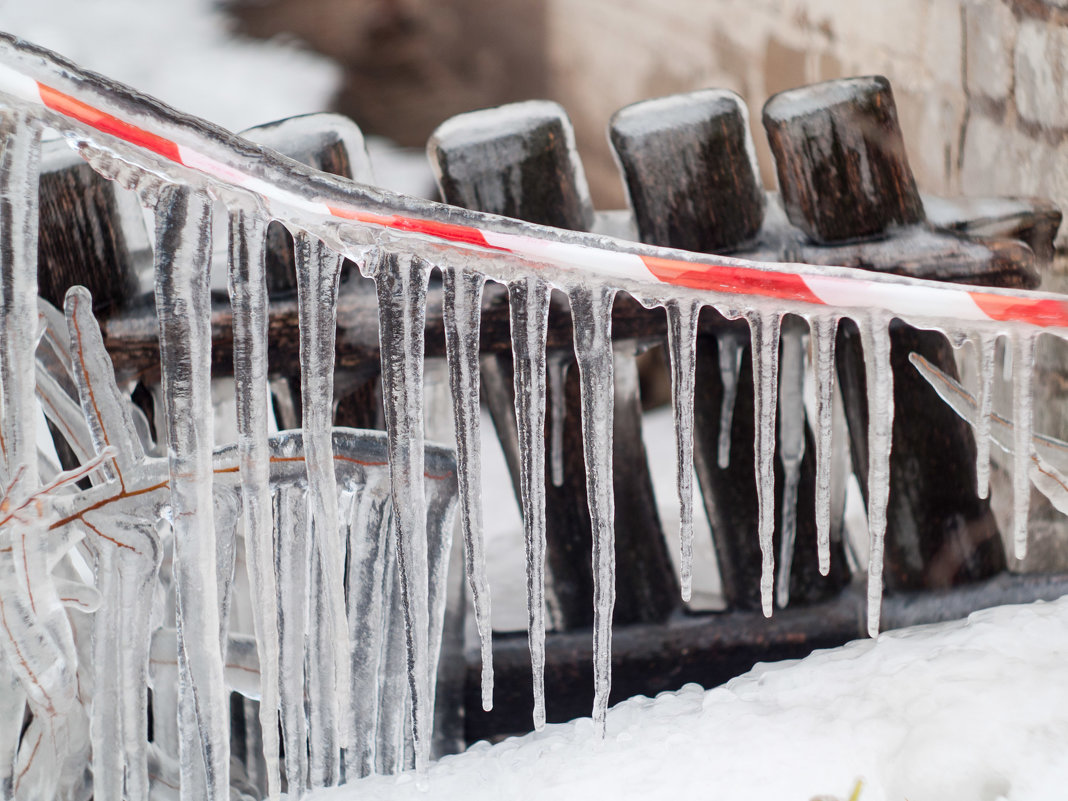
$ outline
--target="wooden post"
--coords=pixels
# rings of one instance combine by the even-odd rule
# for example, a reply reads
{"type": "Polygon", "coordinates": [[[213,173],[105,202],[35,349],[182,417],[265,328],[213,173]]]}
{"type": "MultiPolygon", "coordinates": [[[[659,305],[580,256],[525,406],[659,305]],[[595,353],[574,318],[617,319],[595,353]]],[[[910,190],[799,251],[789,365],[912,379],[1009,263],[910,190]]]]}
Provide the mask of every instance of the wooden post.
{"type": "Polygon", "coordinates": [[[63,308],[66,291],[75,284],[87,287],[92,295],[94,313],[103,316],[121,306],[133,297],[138,289],[138,280],[126,243],[115,194],[119,190],[116,184],[100,176],[62,139],[43,144],[40,177],[40,213],[38,233],[38,278],[39,294],[59,309],[63,308]]]}
{"type": "MultiPolygon", "coordinates": [[[[907,355],[914,350],[954,377],[957,373],[950,344],[941,334],[914,330],[899,321],[891,325],[895,409],[884,577],[886,589],[936,588],[985,578],[1005,568],[1005,555],[988,501],[977,497],[973,433],[910,368],[907,355]]],[[[897,227],[922,223],[925,215],[908,163],[889,83],[879,76],[830,82],[780,93],[766,102],[763,119],[776,161],[783,201],[791,221],[817,242],[830,243],[887,236],[897,227]]],[[[846,322],[838,330],[837,365],[849,426],[854,469],[865,495],[867,491],[867,407],[863,357],[856,327],[846,322]]],[[[904,273],[914,277],[939,278],[939,265],[913,261],[904,273]]]]}
{"type": "MultiPolygon", "coordinates": [[[[558,104],[536,101],[461,115],[444,123],[431,138],[427,148],[445,202],[571,230],[587,230],[593,222],[583,170],[573,149],[570,122],[558,104]]],[[[678,604],[678,587],[660,527],[641,435],[640,400],[636,392],[617,393],[615,400],[613,469],[615,495],[617,599],[614,616],[616,623],[663,620],[678,604]]],[[[587,504],[576,369],[569,369],[565,391],[566,410],[563,425],[564,483],[555,487],[551,478],[551,458],[546,458],[546,517],[550,613],[557,628],[572,629],[592,626],[591,530],[587,504]]],[[[485,395],[513,473],[513,482],[518,486],[513,425],[511,366],[507,357],[484,358],[485,395]]],[[[554,300],[551,316],[559,316],[561,304],[554,300]]],[[[547,455],[551,454],[551,432],[547,432],[547,455]]]]}
{"type": "MultiPolygon", "coordinates": [[[[744,101],[731,91],[705,90],[637,103],[618,111],[610,123],[610,138],[621,165],[640,238],[647,243],[702,252],[726,253],[744,247],[758,235],[764,218],[765,194],[757,171],[744,101]]],[[[730,435],[730,463],[724,468],[718,463],[723,384],[716,338],[705,335],[698,339],[695,403],[695,465],[713,534],[725,599],[731,609],[760,609],[761,555],[758,540],[757,500],[754,463],[754,390],[749,349],[742,358],[730,435]]],[[[792,602],[807,603],[834,595],[850,580],[840,541],[835,544],[830,577],[819,576],[814,507],[815,445],[806,425],[806,447],[802,463],[795,546],[790,583],[792,602]]],[[[722,322],[721,337],[748,339],[745,325],[722,322]]],[[[782,469],[776,460],[776,507],[781,510],[783,487],[782,469]]],[[[775,550],[778,555],[781,536],[781,514],[776,513],[775,550]]],[[[717,316],[710,308],[703,315],[717,316]]]]}
{"type": "MultiPolygon", "coordinates": [[[[246,130],[242,136],[317,169],[361,182],[373,182],[372,170],[360,128],[345,116],[329,113],[315,113],[285,119],[246,130]]],[[[350,376],[339,375],[335,381],[335,425],[357,428],[384,428],[377,365],[350,376]]],[[[271,299],[296,295],[296,266],[293,236],[279,222],[268,225],[266,267],[268,290],[271,299]]],[[[299,393],[299,364],[272,366],[272,373],[286,377],[275,386],[277,392],[283,392],[287,383],[289,398],[283,399],[284,406],[294,412],[291,422],[298,428],[301,423],[301,407],[299,393]]],[[[364,291],[373,297],[375,292],[373,282],[363,279],[347,260],[342,268],[342,280],[356,282],[348,291],[364,291]]]]}

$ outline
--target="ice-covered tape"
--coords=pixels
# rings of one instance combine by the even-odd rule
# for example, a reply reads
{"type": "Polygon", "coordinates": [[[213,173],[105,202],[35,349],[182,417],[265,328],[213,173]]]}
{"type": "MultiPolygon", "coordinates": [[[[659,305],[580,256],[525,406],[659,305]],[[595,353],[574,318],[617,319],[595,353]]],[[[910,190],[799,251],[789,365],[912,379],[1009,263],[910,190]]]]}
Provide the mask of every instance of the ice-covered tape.
{"type": "Polygon", "coordinates": [[[1018,322],[1040,327],[1068,328],[1068,299],[1044,297],[1025,291],[984,292],[959,285],[868,280],[859,274],[817,275],[791,271],[781,264],[725,263],[702,259],[694,261],[589,247],[577,244],[395,214],[381,214],[320,201],[287,190],[97,108],[35,80],[6,65],[0,64],[0,93],[43,106],[105,134],[221,181],[256,193],[269,200],[320,215],[417,234],[450,243],[502,251],[539,262],[546,262],[612,279],[660,283],[701,290],[791,300],[809,304],[857,308],[880,308],[892,313],[968,321],[1018,322]]]}

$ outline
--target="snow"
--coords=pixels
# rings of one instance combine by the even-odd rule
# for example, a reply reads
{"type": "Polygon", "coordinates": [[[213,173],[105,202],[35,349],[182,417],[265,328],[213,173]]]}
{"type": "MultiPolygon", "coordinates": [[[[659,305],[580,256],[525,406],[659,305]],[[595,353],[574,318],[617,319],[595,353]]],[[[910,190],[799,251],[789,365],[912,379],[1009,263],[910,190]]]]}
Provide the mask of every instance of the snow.
{"type": "Polygon", "coordinates": [[[213,0],[108,0],[104,2],[74,2],[70,0],[3,0],[0,4],[0,29],[58,52],[79,65],[125,83],[184,111],[207,119],[233,131],[293,115],[325,110],[339,85],[340,69],[328,60],[292,45],[237,39],[230,34],[228,19],[213,0]]]}
{"type": "Polygon", "coordinates": [[[607,717],[607,738],[601,743],[588,717],[492,745],[479,742],[462,755],[447,757],[430,767],[425,793],[410,776],[371,777],[349,786],[313,795],[314,801],[433,799],[437,801],[552,798],[556,801],[593,798],[642,799],[716,798],[752,801],[814,798],[847,799],[860,780],[859,801],[1037,801],[1062,798],[1068,777],[1068,756],[1062,746],[1068,736],[1068,685],[1060,678],[1068,651],[1068,598],[1053,602],[975,612],[967,621],[901,630],[816,653],[802,660],[760,665],[722,687],[705,692],[694,684],[653,699],[636,697],[612,708],[607,717]]]}

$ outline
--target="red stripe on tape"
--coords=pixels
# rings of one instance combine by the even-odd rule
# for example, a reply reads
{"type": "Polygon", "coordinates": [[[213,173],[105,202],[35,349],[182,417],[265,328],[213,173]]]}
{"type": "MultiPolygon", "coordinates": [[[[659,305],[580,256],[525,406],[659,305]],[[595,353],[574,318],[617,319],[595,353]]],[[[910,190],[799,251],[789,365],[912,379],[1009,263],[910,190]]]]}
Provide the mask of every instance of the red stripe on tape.
{"type": "Polygon", "coordinates": [[[101,111],[45,85],[37,83],[43,103],[49,108],[86,124],[98,130],[154,152],[176,163],[182,164],[177,144],[101,111]]]}
{"type": "Polygon", "coordinates": [[[466,243],[488,248],[493,247],[485,239],[481,231],[474,227],[403,217],[395,217],[391,227],[401,230],[424,234],[449,241],[466,243]]]}
{"type": "Polygon", "coordinates": [[[1000,321],[1013,321],[1026,322],[1039,327],[1068,327],[1068,302],[1050,299],[1032,300],[994,294],[970,292],[972,298],[980,309],[992,319],[1000,321]]]}
{"type": "Polygon", "coordinates": [[[671,284],[690,288],[740,294],[749,294],[822,304],[822,300],[809,289],[802,276],[793,273],[766,271],[723,265],[703,265],[651,256],[641,256],[643,262],[658,280],[671,284]]]}

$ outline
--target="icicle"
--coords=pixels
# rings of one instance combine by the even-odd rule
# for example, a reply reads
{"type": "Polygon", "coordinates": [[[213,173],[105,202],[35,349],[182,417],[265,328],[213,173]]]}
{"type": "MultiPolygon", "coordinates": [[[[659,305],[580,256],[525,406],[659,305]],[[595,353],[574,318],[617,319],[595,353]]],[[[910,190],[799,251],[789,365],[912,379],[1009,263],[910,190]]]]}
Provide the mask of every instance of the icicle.
{"type": "Polygon", "coordinates": [[[874,314],[858,321],[864,355],[868,405],[868,500],[867,509],[870,543],[867,600],[868,609],[867,624],[869,636],[878,636],[882,593],[883,552],[890,478],[890,457],[894,410],[893,377],[890,360],[889,320],[883,315],[874,314]]]}
{"type": "Polygon", "coordinates": [[[563,446],[564,422],[566,410],[565,392],[567,371],[571,360],[571,354],[563,351],[551,353],[547,358],[550,413],[549,417],[550,433],[550,467],[551,479],[554,487],[562,487],[564,479],[564,459],[563,446]]]}
{"type": "Polygon", "coordinates": [[[422,407],[425,305],[430,268],[424,262],[399,254],[381,253],[373,270],[378,292],[380,342],[383,398],[386,418],[393,507],[398,533],[400,584],[408,652],[408,679],[411,692],[413,733],[416,771],[422,776],[428,768],[433,711],[430,707],[428,579],[424,475],[424,449],[422,407]]]}
{"type": "Polygon", "coordinates": [[[38,328],[37,308],[38,181],[41,127],[23,112],[5,110],[0,121],[0,136],[4,141],[0,161],[0,235],[4,244],[0,249],[0,487],[7,487],[20,466],[30,467],[19,483],[23,492],[31,492],[38,484],[36,448],[37,409],[36,405],[34,356],[38,328]]]}
{"type": "Polygon", "coordinates": [[[345,753],[345,774],[347,782],[375,771],[377,724],[384,702],[379,685],[387,628],[388,599],[394,570],[395,538],[391,525],[388,475],[378,480],[368,479],[356,498],[355,513],[350,517],[348,558],[350,642],[360,644],[351,651],[353,717],[356,722],[356,741],[345,753]]]}
{"type": "Polygon", "coordinates": [[[833,455],[833,431],[835,379],[835,341],[839,318],[834,315],[814,317],[810,319],[810,333],[815,364],[816,386],[816,411],[817,425],[816,448],[815,515],[816,524],[819,568],[821,575],[828,576],[830,565],[831,491],[833,455]]]}
{"type": "Polygon", "coordinates": [[[673,301],[667,305],[668,340],[672,388],[672,400],[676,442],[677,491],[680,503],[680,582],[682,599],[686,602],[690,601],[692,588],[693,540],[693,495],[694,403],[697,329],[701,304],[696,301],[683,302],[673,301]]]}
{"type": "Polygon", "coordinates": [[[724,329],[717,336],[720,375],[723,391],[721,403],[717,464],[720,469],[729,468],[731,436],[734,410],[736,402],[741,360],[744,347],[744,333],[724,329]]]}
{"type": "MultiPolygon", "coordinates": [[[[310,567],[309,599],[311,603],[311,622],[308,633],[306,661],[308,670],[307,685],[309,771],[309,787],[313,790],[337,785],[340,777],[339,713],[331,666],[334,660],[347,660],[347,652],[340,652],[322,621],[329,619],[325,578],[321,559],[312,559],[310,567]]],[[[314,541],[319,532],[313,529],[313,552],[320,547],[314,541]]]]}
{"type": "Polygon", "coordinates": [[[321,621],[330,627],[334,648],[333,665],[322,653],[324,670],[333,670],[334,698],[337,708],[331,711],[328,719],[341,726],[336,738],[344,748],[352,741],[352,732],[348,716],[339,715],[339,710],[349,708],[349,662],[341,656],[349,652],[342,567],[345,556],[339,532],[336,479],[333,460],[332,422],[337,303],[341,258],[318,239],[302,231],[295,235],[295,247],[300,330],[301,394],[303,444],[308,483],[309,523],[313,530],[311,541],[316,546],[323,571],[326,621],[321,621]]]}
{"type": "Polygon", "coordinates": [[[149,787],[147,742],[148,711],[147,704],[148,668],[152,626],[150,617],[159,564],[159,557],[153,522],[131,525],[141,534],[138,538],[146,548],[142,554],[116,548],[116,561],[119,571],[121,604],[119,640],[111,645],[120,653],[122,691],[119,708],[122,716],[123,755],[126,767],[126,798],[136,801],[149,801],[149,787]]]}
{"type": "Polygon", "coordinates": [[[1037,334],[1028,331],[1015,333],[1012,339],[1014,457],[1013,477],[1014,515],[1013,523],[1015,556],[1021,560],[1026,558],[1031,485],[1030,470],[1033,459],[1033,405],[1032,386],[1037,334]]]}
{"type": "Polygon", "coordinates": [[[481,302],[485,278],[479,273],[469,270],[448,269],[443,273],[445,335],[455,419],[458,477],[466,570],[481,644],[482,673],[481,680],[483,709],[492,710],[493,695],[492,634],[490,592],[486,571],[482,524],[479,353],[481,302]]]}
{"type": "Polygon", "coordinates": [[[758,506],[758,528],[762,560],[762,568],[760,584],[762,609],[766,618],[772,615],[774,577],[774,561],[773,538],[775,526],[775,482],[774,471],[775,431],[781,314],[777,312],[755,311],[747,315],[751,330],[753,373],[756,420],[754,442],[758,506]]]}
{"type": "Polygon", "coordinates": [[[300,798],[308,786],[307,725],[304,706],[305,690],[305,647],[308,611],[308,575],[309,543],[305,492],[295,487],[282,487],[275,492],[273,498],[275,528],[279,533],[276,556],[279,599],[279,658],[281,727],[285,751],[285,768],[289,797],[300,798]]]}
{"type": "Polygon", "coordinates": [[[545,349],[550,291],[549,285],[537,278],[527,277],[508,284],[514,370],[515,409],[519,438],[521,498],[526,547],[528,616],[528,633],[533,675],[534,725],[537,731],[545,726],[544,672],[545,662],[545,624],[544,591],[546,535],[545,530],[544,442],[546,371],[545,349]]]}
{"type": "Polygon", "coordinates": [[[779,389],[779,457],[783,472],[780,555],[778,568],[777,605],[784,609],[789,602],[790,580],[796,533],[798,484],[800,479],[800,470],[805,448],[804,373],[804,340],[805,328],[801,320],[791,319],[783,329],[779,389]]]}
{"type": "MultiPolygon", "coordinates": [[[[206,779],[206,797],[218,801],[229,798],[229,707],[224,689],[216,583],[216,561],[212,493],[212,413],[210,391],[211,340],[208,277],[211,249],[211,204],[206,194],[170,184],[162,189],[156,211],[156,303],[159,320],[163,385],[165,395],[175,552],[174,568],[179,600],[178,608],[180,696],[187,712],[194,709],[206,779]]],[[[189,741],[184,739],[181,760],[183,798],[191,798],[201,757],[188,753],[189,741]]],[[[196,732],[193,721],[183,718],[185,729],[196,732]]]]}
{"type": "Polygon", "coordinates": [[[121,609],[121,589],[117,566],[116,549],[102,547],[96,558],[96,573],[103,609],[94,616],[93,659],[94,680],[91,729],[93,758],[92,763],[94,795],[103,798],[123,799],[123,737],[120,699],[124,693],[119,632],[122,623],[112,611],[121,609]]]}
{"type": "Polygon", "coordinates": [[[573,320],[574,344],[580,379],[583,441],[587,483],[587,496],[591,519],[594,596],[594,691],[593,720],[600,734],[604,736],[611,681],[611,651],[612,617],[615,600],[615,560],[613,458],[614,367],[611,335],[612,309],[615,291],[604,287],[590,288],[570,289],[569,296],[573,320]]]}
{"type": "Polygon", "coordinates": [[[265,268],[266,225],[262,218],[247,210],[238,208],[230,211],[229,228],[229,290],[233,312],[235,396],[240,466],[242,507],[248,579],[253,599],[252,612],[260,670],[260,695],[259,716],[269,798],[278,799],[281,791],[278,736],[279,674],[278,595],[273,559],[274,548],[269,480],[267,361],[268,302],[265,268]]]}
{"type": "Polygon", "coordinates": [[[981,334],[978,338],[978,370],[979,378],[978,409],[975,427],[977,491],[980,498],[986,498],[989,494],[990,460],[990,426],[992,410],[992,388],[995,369],[996,334],[981,334]]]}

